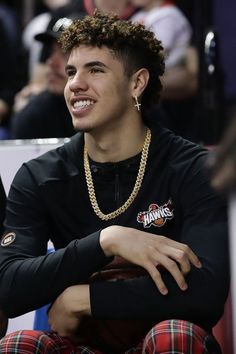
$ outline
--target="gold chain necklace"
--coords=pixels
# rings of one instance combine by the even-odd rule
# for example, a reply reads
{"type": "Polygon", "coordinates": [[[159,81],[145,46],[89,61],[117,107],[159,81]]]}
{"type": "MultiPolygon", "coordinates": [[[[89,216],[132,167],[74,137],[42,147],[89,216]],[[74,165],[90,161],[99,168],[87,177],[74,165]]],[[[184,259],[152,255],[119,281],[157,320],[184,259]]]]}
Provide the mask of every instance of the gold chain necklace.
{"type": "Polygon", "coordinates": [[[134,187],[129,197],[123,205],[109,214],[104,214],[100,209],[98,205],[95,193],[92,176],[90,169],[89,160],[87,150],[84,145],[84,163],[85,175],[88,191],[90,201],[93,209],[96,215],[101,219],[107,221],[112,219],[125,212],[132,203],[136,197],[140,189],[145,172],[148,155],[149,148],[151,140],[151,132],[148,127],[142,151],[139,169],[134,187]]]}

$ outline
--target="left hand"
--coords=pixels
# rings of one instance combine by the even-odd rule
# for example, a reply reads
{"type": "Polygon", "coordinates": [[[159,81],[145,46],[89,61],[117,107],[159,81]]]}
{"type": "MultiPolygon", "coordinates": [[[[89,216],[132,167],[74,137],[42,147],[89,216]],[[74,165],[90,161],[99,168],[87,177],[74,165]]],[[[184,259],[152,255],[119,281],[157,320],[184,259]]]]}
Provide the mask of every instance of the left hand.
{"type": "Polygon", "coordinates": [[[231,192],[235,189],[236,183],[236,121],[234,118],[231,123],[226,129],[221,142],[209,155],[208,162],[208,167],[210,172],[211,178],[211,184],[218,192],[222,193],[227,194],[231,192]]]}
{"type": "Polygon", "coordinates": [[[89,286],[87,285],[76,285],[67,288],[59,295],[51,307],[48,316],[48,320],[52,330],[62,337],[72,337],[76,332],[83,316],[84,315],[91,315],[90,305],[89,286]]]}

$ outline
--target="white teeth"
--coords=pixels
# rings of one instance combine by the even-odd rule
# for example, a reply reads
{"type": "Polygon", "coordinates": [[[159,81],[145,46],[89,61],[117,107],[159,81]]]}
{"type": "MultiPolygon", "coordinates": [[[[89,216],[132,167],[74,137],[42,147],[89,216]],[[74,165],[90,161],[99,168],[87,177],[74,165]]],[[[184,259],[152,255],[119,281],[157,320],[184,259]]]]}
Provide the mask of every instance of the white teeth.
{"type": "Polygon", "coordinates": [[[81,101],[76,101],[73,106],[75,107],[73,108],[80,108],[88,106],[94,104],[94,101],[88,100],[79,100],[81,101]]]}

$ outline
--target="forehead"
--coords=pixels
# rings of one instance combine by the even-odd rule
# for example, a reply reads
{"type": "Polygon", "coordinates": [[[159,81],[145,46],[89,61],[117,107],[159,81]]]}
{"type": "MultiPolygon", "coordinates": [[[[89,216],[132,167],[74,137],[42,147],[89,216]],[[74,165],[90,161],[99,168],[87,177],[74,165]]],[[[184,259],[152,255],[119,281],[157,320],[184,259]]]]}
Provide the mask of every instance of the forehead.
{"type": "Polygon", "coordinates": [[[77,47],[74,47],[70,52],[68,60],[68,64],[75,65],[75,64],[84,65],[89,62],[98,62],[98,61],[103,63],[106,65],[123,65],[122,61],[118,58],[112,50],[105,46],[99,47],[85,45],[81,45],[77,47]]]}

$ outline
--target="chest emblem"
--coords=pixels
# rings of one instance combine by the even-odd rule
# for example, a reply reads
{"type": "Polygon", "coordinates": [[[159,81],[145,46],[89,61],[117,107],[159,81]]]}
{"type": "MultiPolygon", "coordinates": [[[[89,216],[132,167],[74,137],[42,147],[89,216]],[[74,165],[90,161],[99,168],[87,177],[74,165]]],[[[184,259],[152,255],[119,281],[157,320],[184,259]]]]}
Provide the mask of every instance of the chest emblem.
{"type": "Polygon", "coordinates": [[[153,203],[149,205],[148,211],[139,212],[137,216],[137,220],[139,223],[143,223],[143,227],[145,228],[149,228],[152,226],[158,227],[162,227],[166,222],[166,220],[170,220],[174,217],[173,208],[174,210],[173,205],[171,199],[169,199],[168,202],[161,206],[157,204],[153,203]]]}

